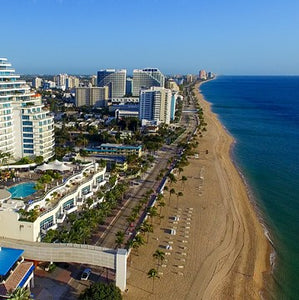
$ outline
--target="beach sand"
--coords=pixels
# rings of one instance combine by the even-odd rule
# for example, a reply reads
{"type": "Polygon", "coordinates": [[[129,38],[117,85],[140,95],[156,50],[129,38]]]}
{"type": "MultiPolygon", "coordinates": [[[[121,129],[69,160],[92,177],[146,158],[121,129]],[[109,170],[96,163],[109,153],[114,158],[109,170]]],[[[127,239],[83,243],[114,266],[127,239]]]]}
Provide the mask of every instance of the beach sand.
{"type": "Polygon", "coordinates": [[[172,195],[169,202],[169,194],[164,192],[165,201],[167,205],[163,208],[161,224],[159,220],[154,220],[154,233],[150,234],[149,243],[138,250],[138,255],[133,253],[129,260],[127,285],[128,290],[123,299],[260,299],[261,291],[263,287],[263,274],[269,272],[270,266],[269,256],[271,248],[251,202],[248,196],[245,184],[230,158],[230,149],[234,139],[226,132],[215,114],[211,112],[209,103],[205,101],[199,92],[197,83],[194,91],[204,112],[204,117],[207,124],[207,129],[202,138],[198,137],[198,158],[189,158],[190,163],[181,174],[177,174],[178,180],[183,175],[189,179],[183,184],[181,180],[171,186],[177,192],[182,191],[184,195],[179,198],[177,207],[177,197],[172,195]],[[159,268],[160,278],[154,280],[147,278],[147,272],[152,268],[157,268],[156,261],[151,257],[157,248],[166,252],[166,259],[159,268]],[[176,228],[176,235],[169,235],[169,228],[176,228]],[[175,221],[170,217],[180,215],[179,221],[175,221]],[[171,250],[165,249],[166,245],[172,246],[171,250]]]}

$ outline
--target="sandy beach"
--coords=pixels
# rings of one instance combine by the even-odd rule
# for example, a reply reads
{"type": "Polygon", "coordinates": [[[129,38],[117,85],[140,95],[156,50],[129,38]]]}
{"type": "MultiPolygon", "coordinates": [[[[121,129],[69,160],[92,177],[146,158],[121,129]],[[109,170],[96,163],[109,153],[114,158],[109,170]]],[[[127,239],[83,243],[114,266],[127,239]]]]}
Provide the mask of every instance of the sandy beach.
{"type": "Polygon", "coordinates": [[[173,195],[169,198],[168,192],[164,192],[166,206],[163,211],[164,218],[160,221],[154,219],[154,233],[150,234],[149,243],[139,249],[138,254],[132,254],[128,269],[128,292],[124,294],[124,299],[260,299],[263,286],[263,274],[269,272],[270,266],[269,258],[271,249],[252,204],[249,199],[245,185],[230,158],[230,149],[234,139],[226,132],[215,114],[211,112],[209,103],[205,101],[199,92],[197,83],[194,91],[204,112],[204,117],[207,124],[207,129],[202,138],[196,138],[199,143],[197,151],[198,158],[189,158],[190,163],[176,179],[180,179],[182,175],[188,177],[185,183],[179,180],[171,186],[177,192],[181,191],[184,195],[179,198],[177,208],[177,197],[173,195]],[[152,268],[157,268],[157,264],[152,255],[158,248],[166,253],[165,259],[159,269],[159,278],[154,281],[147,278],[147,272],[152,268]],[[168,234],[171,228],[176,229],[176,235],[168,234]],[[179,216],[179,220],[175,221],[173,216],[179,216]],[[166,250],[167,245],[172,248],[166,250]]]}

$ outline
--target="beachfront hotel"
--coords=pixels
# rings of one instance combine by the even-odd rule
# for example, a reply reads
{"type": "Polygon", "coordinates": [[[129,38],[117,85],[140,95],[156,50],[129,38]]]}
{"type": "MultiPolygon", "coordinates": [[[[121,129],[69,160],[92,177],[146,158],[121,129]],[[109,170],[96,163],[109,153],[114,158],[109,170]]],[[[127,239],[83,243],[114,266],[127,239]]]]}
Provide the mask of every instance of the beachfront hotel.
{"type": "MultiPolygon", "coordinates": [[[[98,164],[92,162],[87,164],[77,165],[66,165],[58,161],[37,167],[37,170],[42,171],[52,169],[63,173],[63,179],[47,190],[40,191],[39,197],[34,192],[29,195],[22,197],[19,193],[17,197],[12,196],[12,190],[0,189],[0,237],[9,238],[34,242],[40,242],[49,229],[56,229],[59,225],[63,223],[67,215],[76,211],[84,205],[87,206],[87,199],[92,198],[92,204],[88,204],[88,208],[91,209],[96,205],[104,200],[103,198],[97,199],[96,194],[100,187],[106,184],[107,175],[106,174],[106,168],[100,168],[98,164]],[[69,171],[69,175],[64,173],[69,171]]],[[[20,187],[20,192],[27,189],[27,185],[34,183],[26,182],[18,185],[13,189],[20,187]]]]}
{"type": "Polygon", "coordinates": [[[137,69],[133,70],[133,93],[132,91],[133,96],[139,96],[141,88],[142,89],[147,89],[154,86],[160,87],[164,87],[165,83],[165,77],[158,68],[146,68],[144,69],[137,69]]]}
{"type": "Polygon", "coordinates": [[[0,152],[5,153],[9,153],[14,160],[27,156],[42,156],[46,161],[54,155],[54,126],[53,116],[51,116],[49,110],[45,108],[42,103],[41,96],[30,90],[30,87],[26,85],[25,81],[18,79],[21,77],[15,74],[15,70],[11,66],[6,58],[0,58],[0,152]]]}
{"type": "Polygon", "coordinates": [[[149,89],[141,90],[140,95],[139,106],[140,104],[139,111],[139,120],[145,120],[158,122],[162,122],[166,124],[170,124],[172,113],[172,106],[176,106],[171,104],[175,101],[172,98],[172,91],[168,89],[161,87],[152,87],[149,89]]]}
{"type": "Polygon", "coordinates": [[[126,75],[127,71],[124,69],[120,70],[110,69],[104,69],[106,70],[101,70],[97,72],[97,86],[100,87],[108,86],[109,88],[109,98],[120,97],[121,97],[125,96],[126,92],[126,75]]]}

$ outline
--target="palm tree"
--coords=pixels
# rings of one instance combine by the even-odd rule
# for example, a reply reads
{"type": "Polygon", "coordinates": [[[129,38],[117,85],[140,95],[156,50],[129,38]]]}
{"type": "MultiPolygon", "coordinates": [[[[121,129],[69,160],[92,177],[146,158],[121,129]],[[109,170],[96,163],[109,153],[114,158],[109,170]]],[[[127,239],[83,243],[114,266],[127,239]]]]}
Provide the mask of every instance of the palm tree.
{"type": "Polygon", "coordinates": [[[158,207],[160,208],[159,215],[160,219],[160,223],[161,225],[161,220],[162,208],[165,207],[166,203],[164,201],[160,201],[158,204],[158,207]]]}
{"type": "Polygon", "coordinates": [[[25,288],[21,288],[19,287],[13,291],[7,294],[8,298],[8,299],[19,300],[25,300],[32,299],[31,295],[29,290],[25,288]]]}
{"type": "Polygon", "coordinates": [[[144,245],[145,242],[142,236],[140,235],[136,235],[134,239],[134,244],[133,242],[132,246],[136,251],[137,255],[138,253],[138,248],[143,245],[144,245]]]}
{"type": "Polygon", "coordinates": [[[176,179],[174,174],[170,173],[169,174],[168,176],[170,181],[170,186],[174,183],[176,183],[177,179],[176,179]]]}
{"type": "Polygon", "coordinates": [[[140,229],[142,233],[145,233],[143,234],[147,233],[147,241],[146,241],[148,244],[149,237],[149,233],[153,233],[154,229],[153,231],[153,225],[148,223],[148,222],[146,219],[142,224],[140,229]]]}
{"type": "Polygon", "coordinates": [[[182,186],[184,186],[184,184],[187,180],[187,177],[183,175],[181,179],[182,183],[182,186]]]}
{"type": "Polygon", "coordinates": [[[150,207],[148,210],[148,214],[151,219],[151,223],[153,223],[153,218],[158,215],[157,208],[155,207],[150,207]]]}
{"type": "Polygon", "coordinates": [[[183,172],[184,169],[182,167],[178,167],[178,171],[180,176],[181,172],[183,172]]]}
{"type": "Polygon", "coordinates": [[[163,197],[164,198],[163,194],[159,193],[157,197],[157,201],[159,202],[162,201],[163,197]]]}
{"type": "Polygon", "coordinates": [[[154,194],[154,190],[152,189],[150,189],[146,191],[146,196],[150,196],[153,192],[154,194]]]}
{"type": "Polygon", "coordinates": [[[170,188],[169,195],[169,205],[170,203],[170,199],[173,194],[176,194],[176,192],[174,188],[172,188],[171,190],[170,188]]]}
{"type": "Polygon", "coordinates": [[[128,216],[126,220],[128,221],[129,225],[130,225],[135,222],[137,217],[136,218],[135,214],[131,214],[129,217],[128,216]]]}
{"type": "Polygon", "coordinates": [[[179,197],[182,197],[183,195],[183,193],[181,191],[177,193],[177,209],[178,207],[178,201],[179,197]]]}
{"type": "Polygon", "coordinates": [[[153,279],[152,292],[153,294],[154,290],[154,281],[156,278],[160,278],[158,275],[158,271],[155,269],[153,268],[149,270],[147,274],[149,276],[147,277],[153,279]]]}
{"type": "Polygon", "coordinates": [[[139,204],[142,204],[143,207],[146,203],[147,205],[148,200],[149,201],[147,197],[145,196],[139,201],[141,203],[139,204]]]}
{"type": "Polygon", "coordinates": [[[1,152],[0,150],[0,164],[5,164],[9,161],[7,160],[13,157],[12,156],[9,152],[1,152]]]}
{"type": "Polygon", "coordinates": [[[125,233],[121,231],[119,231],[115,234],[116,238],[115,242],[116,244],[116,248],[120,248],[121,246],[124,242],[125,233]]]}
{"type": "Polygon", "coordinates": [[[154,252],[153,257],[154,258],[157,260],[157,270],[159,270],[159,268],[165,258],[165,253],[162,251],[158,249],[154,252]]]}

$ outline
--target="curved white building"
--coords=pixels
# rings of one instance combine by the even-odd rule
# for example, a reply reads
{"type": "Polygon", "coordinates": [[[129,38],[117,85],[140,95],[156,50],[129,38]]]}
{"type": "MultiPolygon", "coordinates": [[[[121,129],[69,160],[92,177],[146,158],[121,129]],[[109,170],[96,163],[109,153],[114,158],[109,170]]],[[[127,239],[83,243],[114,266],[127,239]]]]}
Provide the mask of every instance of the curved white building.
{"type": "Polygon", "coordinates": [[[165,83],[165,78],[163,74],[161,73],[159,69],[155,68],[146,68],[141,70],[137,69],[133,70],[133,96],[139,96],[141,88],[142,89],[147,89],[153,86],[162,87],[164,87],[165,83]]]}
{"type": "Polygon", "coordinates": [[[49,110],[46,109],[42,103],[40,95],[30,90],[25,81],[19,80],[20,76],[15,74],[15,70],[11,66],[6,58],[0,58],[0,152],[10,153],[12,157],[16,160],[26,156],[42,156],[46,161],[54,155],[54,129],[53,116],[51,116],[49,110]]]}
{"type": "MultiPolygon", "coordinates": [[[[43,235],[50,229],[56,229],[65,219],[68,214],[75,212],[78,208],[83,206],[88,198],[96,194],[100,187],[106,184],[106,168],[100,168],[98,164],[94,163],[89,163],[80,170],[65,180],[62,184],[57,186],[46,192],[42,197],[28,201],[26,206],[22,200],[2,201],[0,208],[0,236],[2,237],[30,241],[40,241],[43,235]],[[33,221],[28,220],[21,214],[20,207],[27,212],[35,210],[38,212],[37,218],[33,221]]],[[[104,200],[103,198],[95,200],[89,209],[104,200]]]]}

